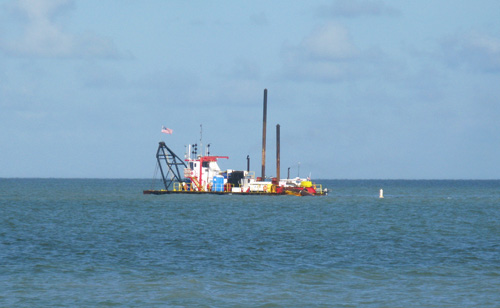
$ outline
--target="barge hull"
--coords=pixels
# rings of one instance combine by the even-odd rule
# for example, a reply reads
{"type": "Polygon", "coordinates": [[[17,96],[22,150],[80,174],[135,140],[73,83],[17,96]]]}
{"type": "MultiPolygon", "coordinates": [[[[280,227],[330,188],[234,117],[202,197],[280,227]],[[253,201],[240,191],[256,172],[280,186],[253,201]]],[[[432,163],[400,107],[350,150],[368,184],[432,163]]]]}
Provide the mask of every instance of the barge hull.
{"type": "MultiPolygon", "coordinates": [[[[153,195],[176,194],[204,195],[210,194],[215,195],[238,195],[269,196],[273,196],[288,195],[284,192],[282,193],[264,192],[229,192],[223,191],[225,192],[209,191],[181,191],[159,190],[143,190],[143,194],[147,195],[151,194],[153,195]]],[[[321,196],[327,194],[313,194],[316,196],[321,196]]]]}
{"type": "Polygon", "coordinates": [[[178,191],[156,190],[144,190],[143,193],[144,194],[162,195],[167,194],[180,194],[203,195],[209,194],[218,195],[261,195],[259,196],[266,195],[271,196],[284,195],[284,193],[254,192],[229,192],[223,191],[225,192],[215,191],[178,191]]]}

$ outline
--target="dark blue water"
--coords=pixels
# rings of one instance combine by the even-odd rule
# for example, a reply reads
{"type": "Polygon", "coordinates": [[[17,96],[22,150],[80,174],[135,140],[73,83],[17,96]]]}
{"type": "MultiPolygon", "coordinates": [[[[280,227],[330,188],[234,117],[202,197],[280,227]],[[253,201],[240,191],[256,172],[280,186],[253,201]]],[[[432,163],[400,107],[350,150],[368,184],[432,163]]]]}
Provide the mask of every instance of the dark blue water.
{"type": "Polygon", "coordinates": [[[151,188],[151,180],[71,180],[49,179],[0,179],[0,307],[68,307],[72,306],[179,307],[441,307],[499,307],[500,300],[500,181],[319,181],[333,191],[327,197],[183,195],[142,195],[142,190],[151,188]],[[379,188],[384,188],[385,199],[378,199],[379,188]]]}

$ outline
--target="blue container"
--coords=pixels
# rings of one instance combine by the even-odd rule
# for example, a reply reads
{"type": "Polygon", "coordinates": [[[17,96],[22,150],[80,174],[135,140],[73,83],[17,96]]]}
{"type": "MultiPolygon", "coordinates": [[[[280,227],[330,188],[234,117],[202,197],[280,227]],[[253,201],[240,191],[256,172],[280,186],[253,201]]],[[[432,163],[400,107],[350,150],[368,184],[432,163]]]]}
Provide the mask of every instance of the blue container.
{"type": "Polygon", "coordinates": [[[214,178],[213,176],[212,191],[219,192],[223,192],[224,190],[224,177],[220,176],[215,176],[214,178]]]}

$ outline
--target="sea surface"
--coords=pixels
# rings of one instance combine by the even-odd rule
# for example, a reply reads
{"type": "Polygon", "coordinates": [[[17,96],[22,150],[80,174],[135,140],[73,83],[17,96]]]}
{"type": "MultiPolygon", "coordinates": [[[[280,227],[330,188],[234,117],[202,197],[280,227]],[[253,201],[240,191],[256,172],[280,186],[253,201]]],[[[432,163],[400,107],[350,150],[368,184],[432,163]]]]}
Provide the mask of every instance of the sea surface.
{"type": "Polygon", "coordinates": [[[55,179],[0,179],[0,307],[500,307],[500,181],[317,180],[332,191],[327,197],[210,195],[143,195],[141,190],[153,188],[151,180],[55,179]],[[379,198],[380,188],[384,189],[384,199],[379,198]]]}

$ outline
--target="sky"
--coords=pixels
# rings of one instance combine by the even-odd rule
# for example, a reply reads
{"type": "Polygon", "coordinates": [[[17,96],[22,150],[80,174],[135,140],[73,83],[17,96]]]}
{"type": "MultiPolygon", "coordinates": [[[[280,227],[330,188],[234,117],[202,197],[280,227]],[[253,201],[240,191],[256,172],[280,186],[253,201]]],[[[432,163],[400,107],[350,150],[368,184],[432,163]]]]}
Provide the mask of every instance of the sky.
{"type": "Polygon", "coordinates": [[[221,169],[245,170],[249,154],[251,168],[259,177],[261,168],[263,90],[268,88],[266,176],[276,175],[276,124],[280,125],[281,176],[310,176],[314,179],[500,179],[500,7],[500,1],[430,0],[409,1],[379,0],[239,1],[25,0],[0,0],[0,178],[153,178],[158,142],[163,140],[179,157],[184,157],[186,145],[195,143],[210,144],[210,155],[230,156],[228,160],[220,160],[221,169]],[[162,125],[172,129],[173,135],[161,134],[162,125]]]}

